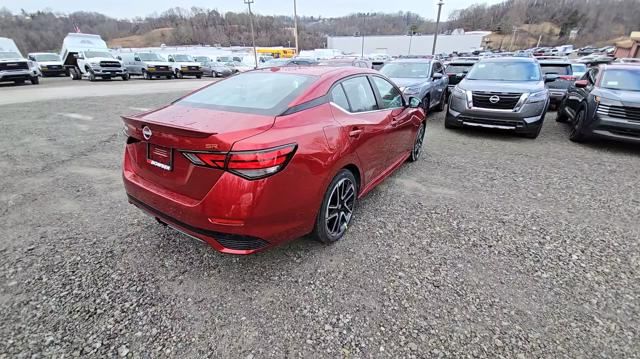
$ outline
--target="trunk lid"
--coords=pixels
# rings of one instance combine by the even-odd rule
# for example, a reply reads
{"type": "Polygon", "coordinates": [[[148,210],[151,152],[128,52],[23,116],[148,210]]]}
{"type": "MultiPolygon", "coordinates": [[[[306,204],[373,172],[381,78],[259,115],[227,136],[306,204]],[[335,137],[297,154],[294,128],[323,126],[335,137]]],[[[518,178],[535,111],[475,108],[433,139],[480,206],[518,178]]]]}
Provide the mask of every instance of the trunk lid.
{"type": "Polygon", "coordinates": [[[235,142],[254,136],[270,129],[275,121],[275,117],[261,115],[222,111],[195,107],[189,105],[173,104],[157,110],[132,116],[122,116],[128,136],[126,155],[130,161],[133,171],[142,178],[171,191],[196,200],[202,199],[224,172],[218,169],[206,168],[192,164],[180,151],[192,151],[229,152],[235,142]],[[143,134],[145,128],[149,129],[143,134]]]}

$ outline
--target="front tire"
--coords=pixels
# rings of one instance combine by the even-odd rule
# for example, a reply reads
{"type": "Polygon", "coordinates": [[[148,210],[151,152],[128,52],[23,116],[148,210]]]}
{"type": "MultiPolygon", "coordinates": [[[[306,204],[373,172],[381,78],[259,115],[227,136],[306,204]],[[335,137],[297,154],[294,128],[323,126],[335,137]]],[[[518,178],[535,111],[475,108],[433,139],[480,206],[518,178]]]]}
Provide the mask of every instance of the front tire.
{"type": "Polygon", "coordinates": [[[128,81],[130,77],[130,75],[128,74],[126,74],[122,76],[122,80],[124,81],[128,81]]]}
{"type": "Polygon", "coordinates": [[[35,85],[39,84],[39,77],[37,76],[35,76],[30,79],[31,83],[31,84],[35,85]]]}
{"type": "Polygon", "coordinates": [[[587,139],[587,135],[584,132],[584,124],[586,120],[586,109],[583,105],[576,115],[574,120],[571,126],[571,131],[569,137],[570,140],[574,142],[583,142],[587,139]]]}
{"type": "Polygon", "coordinates": [[[94,81],[96,80],[96,77],[94,73],[90,71],[89,74],[89,81],[93,82],[94,81]]]}
{"type": "Polygon", "coordinates": [[[426,126],[425,122],[423,122],[420,127],[416,135],[413,146],[411,154],[409,158],[409,162],[417,162],[422,152],[422,149],[426,130],[426,126]]]}
{"type": "Polygon", "coordinates": [[[428,115],[430,108],[430,99],[429,95],[427,95],[423,98],[422,103],[422,107],[424,110],[426,115],[428,115]]]}
{"type": "Polygon", "coordinates": [[[358,187],[355,177],[352,172],[346,169],[342,169],[334,178],[331,182],[323,198],[321,207],[316,219],[313,235],[317,240],[323,243],[328,244],[338,241],[344,236],[353,217],[353,213],[357,201],[358,187]]]}

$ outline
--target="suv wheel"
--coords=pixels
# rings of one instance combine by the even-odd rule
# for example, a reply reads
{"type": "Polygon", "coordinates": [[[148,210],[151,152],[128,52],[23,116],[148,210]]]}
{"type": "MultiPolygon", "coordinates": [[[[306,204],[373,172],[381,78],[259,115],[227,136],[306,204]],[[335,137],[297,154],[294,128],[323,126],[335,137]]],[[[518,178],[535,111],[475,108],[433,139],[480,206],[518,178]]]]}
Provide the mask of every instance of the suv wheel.
{"type": "Polygon", "coordinates": [[[571,127],[569,139],[574,142],[583,142],[588,138],[584,133],[584,125],[586,118],[586,109],[583,105],[576,115],[571,127]]]}
{"type": "Polygon", "coordinates": [[[39,78],[38,76],[34,76],[33,78],[32,76],[30,80],[33,85],[35,85],[39,84],[39,78]]]}
{"type": "Polygon", "coordinates": [[[323,198],[323,201],[317,217],[313,235],[318,240],[326,244],[335,242],[342,238],[347,230],[352,219],[357,199],[357,185],[356,180],[352,172],[346,169],[342,169],[334,178],[331,182],[323,198]]]}
{"type": "Polygon", "coordinates": [[[151,80],[153,78],[151,74],[148,72],[144,70],[143,71],[143,77],[148,80],[151,80]]]}

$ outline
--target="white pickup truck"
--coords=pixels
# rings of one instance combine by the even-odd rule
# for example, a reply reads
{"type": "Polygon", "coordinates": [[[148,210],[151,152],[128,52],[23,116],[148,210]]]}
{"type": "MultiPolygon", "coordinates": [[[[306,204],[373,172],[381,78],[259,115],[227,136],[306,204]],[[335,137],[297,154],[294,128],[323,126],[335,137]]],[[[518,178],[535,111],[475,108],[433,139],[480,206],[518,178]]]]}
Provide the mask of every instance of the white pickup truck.
{"type": "Polygon", "coordinates": [[[203,71],[202,71],[200,63],[195,61],[190,55],[182,54],[168,54],[167,58],[170,63],[172,63],[172,67],[176,78],[182,78],[185,76],[194,76],[199,79],[203,76],[203,71]]]}
{"type": "Polygon", "coordinates": [[[40,74],[35,64],[23,57],[13,40],[8,38],[0,37],[0,82],[14,82],[14,84],[22,84],[27,80],[34,84],[38,84],[40,74]]]}
{"type": "Polygon", "coordinates": [[[61,55],[64,65],[69,71],[70,76],[74,80],[79,80],[84,77],[92,81],[96,80],[97,78],[108,79],[119,77],[124,81],[129,80],[129,74],[122,61],[115,58],[111,53],[106,44],[99,35],[73,33],[69,33],[64,40],[61,55]]]}

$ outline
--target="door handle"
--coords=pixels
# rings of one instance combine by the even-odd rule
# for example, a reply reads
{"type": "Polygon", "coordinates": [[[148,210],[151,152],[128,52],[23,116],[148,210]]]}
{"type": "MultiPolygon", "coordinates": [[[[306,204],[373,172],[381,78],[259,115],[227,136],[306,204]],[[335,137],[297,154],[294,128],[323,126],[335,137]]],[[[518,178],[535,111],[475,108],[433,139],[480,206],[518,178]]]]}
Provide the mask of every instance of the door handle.
{"type": "Polygon", "coordinates": [[[349,136],[355,138],[359,137],[363,131],[362,129],[353,129],[349,132],[349,136]]]}

